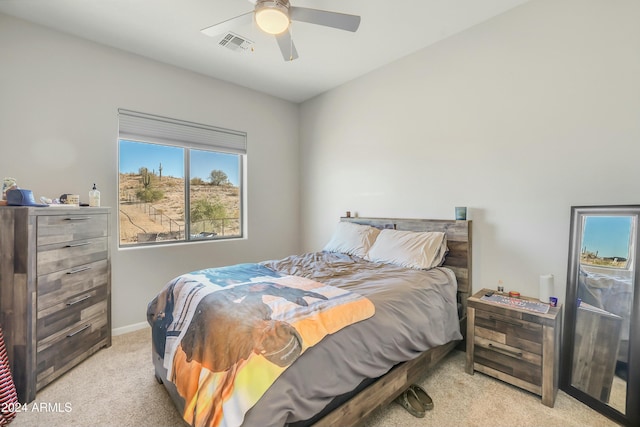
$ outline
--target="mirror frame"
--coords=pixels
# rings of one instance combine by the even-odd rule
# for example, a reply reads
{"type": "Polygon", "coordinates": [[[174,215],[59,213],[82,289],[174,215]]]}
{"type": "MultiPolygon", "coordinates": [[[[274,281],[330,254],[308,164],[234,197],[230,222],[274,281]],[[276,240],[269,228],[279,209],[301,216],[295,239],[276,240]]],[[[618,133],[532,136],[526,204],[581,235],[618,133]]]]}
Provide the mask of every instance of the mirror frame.
{"type": "Polygon", "coordinates": [[[611,205],[609,206],[572,206],[571,211],[571,219],[565,309],[561,389],[570,395],[604,415],[619,423],[629,426],[640,426],[640,368],[640,205],[611,205]],[[633,268],[633,283],[634,287],[629,341],[628,372],[626,402],[624,414],[596,398],[571,385],[572,364],[574,350],[575,324],[577,312],[578,272],[582,232],[581,216],[590,214],[599,215],[623,215],[634,216],[636,223],[635,236],[633,236],[634,251],[633,268]]]}

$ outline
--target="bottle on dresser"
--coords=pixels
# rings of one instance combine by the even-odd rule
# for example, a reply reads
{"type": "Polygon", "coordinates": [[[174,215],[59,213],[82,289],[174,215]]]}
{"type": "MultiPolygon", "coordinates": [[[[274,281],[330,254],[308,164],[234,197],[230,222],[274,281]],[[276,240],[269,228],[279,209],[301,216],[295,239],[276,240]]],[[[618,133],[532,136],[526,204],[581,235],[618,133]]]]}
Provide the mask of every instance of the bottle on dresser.
{"type": "Polygon", "coordinates": [[[100,191],[96,189],[96,185],[94,182],[92,190],[89,191],[89,206],[92,207],[99,207],[100,205],[100,191]]]}

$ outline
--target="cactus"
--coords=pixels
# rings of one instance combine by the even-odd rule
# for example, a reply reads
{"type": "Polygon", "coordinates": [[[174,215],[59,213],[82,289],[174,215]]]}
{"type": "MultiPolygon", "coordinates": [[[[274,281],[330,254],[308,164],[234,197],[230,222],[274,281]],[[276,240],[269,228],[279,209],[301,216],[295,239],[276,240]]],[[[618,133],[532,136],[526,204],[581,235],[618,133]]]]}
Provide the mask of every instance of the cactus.
{"type": "Polygon", "coordinates": [[[144,189],[148,189],[150,185],[151,181],[151,175],[147,172],[148,173],[144,173],[141,177],[141,179],[144,189]]]}
{"type": "Polygon", "coordinates": [[[160,161],[159,168],[159,178],[161,182],[162,179],[162,165],[160,161]]]}

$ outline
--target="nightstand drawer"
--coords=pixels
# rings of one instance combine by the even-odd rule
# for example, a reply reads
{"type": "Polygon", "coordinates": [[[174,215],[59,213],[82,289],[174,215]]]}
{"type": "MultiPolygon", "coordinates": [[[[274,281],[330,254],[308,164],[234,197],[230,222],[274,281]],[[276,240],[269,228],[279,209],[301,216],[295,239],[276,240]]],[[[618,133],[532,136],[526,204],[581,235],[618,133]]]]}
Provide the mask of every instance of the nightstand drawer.
{"type": "Polygon", "coordinates": [[[542,325],[538,323],[533,323],[520,319],[502,315],[479,309],[475,311],[475,335],[513,348],[520,349],[539,355],[542,355],[542,325]]]}
{"type": "Polygon", "coordinates": [[[520,379],[532,384],[540,386],[542,377],[542,358],[540,354],[531,353],[521,349],[502,344],[476,336],[474,340],[475,346],[475,353],[474,358],[475,364],[480,364],[520,379]]]}
{"type": "Polygon", "coordinates": [[[37,246],[101,237],[106,237],[108,232],[108,214],[93,214],[88,212],[84,213],[79,209],[77,214],[72,214],[41,216],[37,219],[37,246]]]}
{"type": "Polygon", "coordinates": [[[105,237],[50,245],[38,247],[37,266],[37,274],[39,276],[62,270],[70,269],[103,259],[107,259],[108,255],[108,239],[105,237]]]}

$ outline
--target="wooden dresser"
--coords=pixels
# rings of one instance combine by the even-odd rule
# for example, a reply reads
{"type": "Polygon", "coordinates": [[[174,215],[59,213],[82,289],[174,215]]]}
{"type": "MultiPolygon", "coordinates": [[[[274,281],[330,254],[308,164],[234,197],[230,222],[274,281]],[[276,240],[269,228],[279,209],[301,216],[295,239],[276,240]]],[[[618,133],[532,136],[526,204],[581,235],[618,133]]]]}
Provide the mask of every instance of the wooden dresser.
{"type": "MultiPolygon", "coordinates": [[[[534,393],[542,397],[542,404],[553,407],[558,388],[559,376],[559,359],[561,339],[561,327],[562,311],[561,307],[549,307],[549,312],[544,314],[512,306],[485,301],[481,299],[489,290],[484,288],[468,299],[467,334],[467,349],[466,372],[470,374],[478,371],[534,393]]],[[[538,302],[538,299],[522,297],[522,299],[538,302]]]]}
{"type": "Polygon", "coordinates": [[[109,208],[65,207],[4,207],[0,208],[0,323],[3,327],[6,347],[20,403],[35,400],[36,392],[100,349],[111,345],[111,297],[109,239],[109,208]]]}

